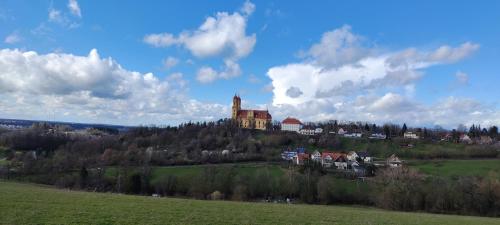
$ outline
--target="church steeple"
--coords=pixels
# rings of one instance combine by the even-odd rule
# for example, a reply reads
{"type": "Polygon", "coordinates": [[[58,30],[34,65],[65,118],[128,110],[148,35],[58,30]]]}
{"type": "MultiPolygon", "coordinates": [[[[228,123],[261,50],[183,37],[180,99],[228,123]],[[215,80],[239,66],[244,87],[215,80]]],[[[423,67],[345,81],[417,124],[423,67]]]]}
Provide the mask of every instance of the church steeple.
{"type": "Polygon", "coordinates": [[[239,110],[241,110],[241,98],[235,94],[233,98],[232,113],[232,119],[237,119],[237,115],[239,110]]]}

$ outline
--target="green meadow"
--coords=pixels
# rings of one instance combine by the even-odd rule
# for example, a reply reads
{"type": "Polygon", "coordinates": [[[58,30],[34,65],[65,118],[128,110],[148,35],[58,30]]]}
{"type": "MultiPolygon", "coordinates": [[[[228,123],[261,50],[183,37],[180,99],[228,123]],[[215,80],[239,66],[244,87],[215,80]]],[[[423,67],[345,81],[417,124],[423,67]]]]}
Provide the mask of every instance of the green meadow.
{"type": "Polygon", "coordinates": [[[173,198],[161,198],[103,193],[95,193],[63,190],[39,185],[4,182],[0,182],[0,224],[164,224],[443,224],[480,224],[484,225],[493,224],[500,224],[500,219],[494,218],[398,212],[370,208],[314,205],[293,205],[270,203],[257,203],[222,201],[207,201],[173,198]]]}
{"type": "Polygon", "coordinates": [[[500,177],[500,159],[478,159],[476,160],[420,160],[410,161],[408,165],[419,170],[420,172],[431,175],[438,176],[448,177],[469,176],[479,176],[483,177],[488,175],[493,174],[500,177]]]}

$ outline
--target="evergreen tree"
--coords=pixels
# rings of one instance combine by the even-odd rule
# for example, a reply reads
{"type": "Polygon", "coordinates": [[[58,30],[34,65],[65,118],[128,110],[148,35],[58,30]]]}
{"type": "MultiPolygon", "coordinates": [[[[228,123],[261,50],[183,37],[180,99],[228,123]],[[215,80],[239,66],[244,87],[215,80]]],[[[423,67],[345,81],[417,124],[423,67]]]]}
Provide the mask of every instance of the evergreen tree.
{"type": "Polygon", "coordinates": [[[407,126],[406,123],[404,123],[402,128],[401,131],[401,133],[402,137],[404,134],[404,132],[405,134],[407,130],[407,126]]]}

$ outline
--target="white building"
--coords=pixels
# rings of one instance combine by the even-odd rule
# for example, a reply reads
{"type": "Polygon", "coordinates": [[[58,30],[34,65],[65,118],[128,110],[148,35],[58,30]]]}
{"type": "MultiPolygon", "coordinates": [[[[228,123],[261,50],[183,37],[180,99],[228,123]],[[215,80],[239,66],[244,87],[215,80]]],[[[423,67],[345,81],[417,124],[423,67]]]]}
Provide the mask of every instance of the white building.
{"type": "Polygon", "coordinates": [[[362,137],[362,133],[348,133],[350,134],[346,134],[342,135],[345,137],[354,138],[360,138],[362,137]]]}
{"type": "Polygon", "coordinates": [[[294,118],[289,117],[282,121],[281,126],[281,130],[284,131],[290,131],[299,132],[302,128],[303,125],[302,124],[299,120],[294,118]]]}
{"type": "Polygon", "coordinates": [[[311,129],[302,129],[297,133],[304,135],[313,135],[315,134],[315,130],[311,129]]]}
{"type": "Polygon", "coordinates": [[[317,151],[315,151],[311,154],[311,158],[313,161],[320,162],[322,161],[321,154],[320,152],[316,150],[317,151]]]}
{"type": "Polygon", "coordinates": [[[405,132],[404,134],[404,138],[411,139],[419,139],[418,135],[416,133],[410,132],[405,132]]]}
{"type": "Polygon", "coordinates": [[[373,139],[379,139],[381,140],[386,139],[386,135],[385,134],[377,133],[373,133],[375,134],[370,134],[372,135],[368,138],[373,139]]]}

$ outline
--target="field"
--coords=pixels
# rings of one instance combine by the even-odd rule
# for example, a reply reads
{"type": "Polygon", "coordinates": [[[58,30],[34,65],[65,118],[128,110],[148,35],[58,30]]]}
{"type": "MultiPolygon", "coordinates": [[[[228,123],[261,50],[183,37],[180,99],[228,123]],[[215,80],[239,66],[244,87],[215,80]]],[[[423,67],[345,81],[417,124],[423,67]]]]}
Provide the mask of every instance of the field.
{"type": "MultiPolygon", "coordinates": [[[[237,174],[242,175],[252,176],[259,171],[265,171],[269,172],[271,176],[276,177],[280,177],[286,171],[279,166],[280,165],[275,165],[263,163],[241,163],[237,164],[228,164],[206,165],[177,166],[158,166],[152,168],[152,179],[153,181],[167,175],[174,175],[180,178],[192,178],[197,176],[201,174],[204,170],[209,168],[226,169],[233,169],[237,174]]],[[[115,177],[117,173],[116,167],[107,167],[106,170],[106,176],[111,177],[115,177]]]]}
{"type": "Polygon", "coordinates": [[[0,182],[0,209],[1,215],[0,224],[483,224],[500,224],[500,219],[492,218],[397,212],[370,208],[310,205],[292,205],[268,203],[251,203],[220,201],[206,201],[170,198],[158,198],[101,193],[95,193],[60,190],[40,185],[0,182]]]}
{"type": "Polygon", "coordinates": [[[493,172],[496,176],[500,177],[500,160],[496,159],[486,159],[482,160],[418,160],[412,161],[408,164],[412,167],[415,168],[424,173],[431,175],[448,177],[467,176],[479,176],[483,177],[488,175],[493,172]]]}

